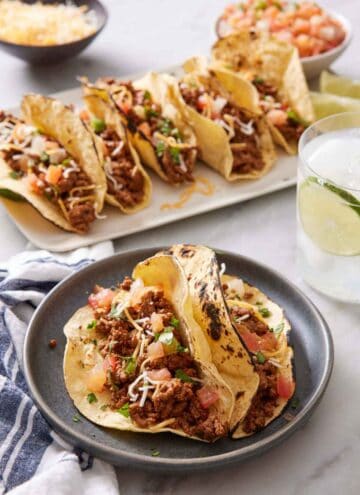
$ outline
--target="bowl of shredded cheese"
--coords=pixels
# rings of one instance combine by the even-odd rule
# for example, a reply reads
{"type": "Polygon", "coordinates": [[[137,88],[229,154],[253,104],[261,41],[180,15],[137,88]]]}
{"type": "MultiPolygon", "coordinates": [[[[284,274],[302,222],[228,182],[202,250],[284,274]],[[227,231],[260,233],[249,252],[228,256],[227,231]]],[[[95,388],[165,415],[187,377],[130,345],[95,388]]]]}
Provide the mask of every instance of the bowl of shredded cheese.
{"type": "Polygon", "coordinates": [[[97,0],[57,0],[53,1],[45,0],[40,1],[28,0],[0,0],[0,47],[12,55],[32,63],[46,63],[57,62],[76,55],[86,48],[103,29],[107,21],[108,15],[104,6],[97,0]]]}

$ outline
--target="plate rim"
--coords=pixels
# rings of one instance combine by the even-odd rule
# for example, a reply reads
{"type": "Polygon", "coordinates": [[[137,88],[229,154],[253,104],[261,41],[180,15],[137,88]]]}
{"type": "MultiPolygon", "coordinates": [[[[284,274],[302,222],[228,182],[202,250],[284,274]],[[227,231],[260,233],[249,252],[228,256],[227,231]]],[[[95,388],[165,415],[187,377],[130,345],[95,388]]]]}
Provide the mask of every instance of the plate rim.
{"type": "Polygon", "coordinates": [[[334,344],[329,325],[319,310],[303,291],[285,277],[278,271],[248,256],[225,250],[212,248],[217,255],[230,256],[250,263],[256,268],[267,271],[271,275],[282,279],[311,310],[318,321],[325,345],[324,366],[320,380],[306,405],[296,416],[294,420],[283,426],[271,435],[242,448],[241,452],[234,450],[230,452],[208,456],[188,458],[158,458],[143,454],[132,453],[106,445],[75,430],[61,419],[44,401],[33,380],[30,363],[30,347],[29,343],[36,324],[37,316],[51,297],[74,277],[92,269],[96,265],[106,264],[113,261],[118,261],[130,255],[150,256],[167,247],[161,246],[155,246],[146,248],[130,249],[119,252],[91,263],[80,270],[67,276],[50,291],[36,309],[29,323],[24,340],[23,353],[24,376],[32,398],[41,413],[55,431],[74,444],[89,453],[114,465],[122,466],[127,462],[131,462],[133,467],[141,468],[149,470],[159,469],[177,471],[197,471],[211,467],[229,465],[263,453],[286,439],[304,425],[314,411],[324,395],[330,380],[334,364],[334,344]]]}

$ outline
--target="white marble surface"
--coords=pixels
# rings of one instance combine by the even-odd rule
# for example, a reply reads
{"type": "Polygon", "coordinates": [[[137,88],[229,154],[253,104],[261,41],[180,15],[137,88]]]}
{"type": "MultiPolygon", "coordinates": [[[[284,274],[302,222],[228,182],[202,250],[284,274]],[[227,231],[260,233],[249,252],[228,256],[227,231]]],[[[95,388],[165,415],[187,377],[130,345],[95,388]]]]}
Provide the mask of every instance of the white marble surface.
{"type": "MultiPolygon", "coordinates": [[[[248,255],[277,269],[298,285],[318,306],[330,324],[335,342],[335,367],[329,388],[320,406],[308,424],[285,443],[260,457],[231,468],[185,476],[163,476],[144,473],[129,467],[117,470],[121,492],[125,495],[149,494],[168,495],[192,494],[203,495],[234,493],[292,495],[354,495],[360,493],[360,359],[360,306],[352,306],[335,302],[315,292],[304,284],[295,269],[295,188],[265,197],[117,241],[115,245],[117,250],[179,242],[202,243],[248,255]]],[[[186,0],[177,3],[164,0],[106,0],[112,18],[100,39],[79,58],[61,65],[45,68],[33,68],[0,52],[1,73],[0,80],[0,107],[15,105],[24,91],[40,91],[47,93],[73,87],[75,75],[87,73],[91,77],[107,74],[122,74],[175,64],[196,53],[207,53],[213,38],[213,21],[226,1],[186,0]]],[[[359,0],[327,0],[324,4],[340,11],[351,20],[355,29],[354,41],[348,51],[335,65],[335,69],[344,74],[360,78],[360,17],[359,0]]],[[[1,232],[0,261],[6,260],[9,255],[21,251],[26,245],[26,241],[0,208],[1,232]]]]}

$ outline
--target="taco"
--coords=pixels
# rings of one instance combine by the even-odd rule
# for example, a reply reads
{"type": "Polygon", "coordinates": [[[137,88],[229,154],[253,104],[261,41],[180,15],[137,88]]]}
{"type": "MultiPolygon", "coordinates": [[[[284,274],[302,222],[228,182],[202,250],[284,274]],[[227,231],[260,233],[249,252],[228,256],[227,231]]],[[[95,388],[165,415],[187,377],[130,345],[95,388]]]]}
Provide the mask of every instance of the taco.
{"type": "Polygon", "coordinates": [[[234,433],[234,437],[239,438],[250,435],[262,429],[279,416],[293,395],[295,387],[292,366],[293,351],[288,342],[288,334],[291,328],[281,308],[258,289],[244,282],[238,278],[227,275],[222,275],[221,279],[224,294],[233,325],[247,348],[254,358],[255,369],[260,378],[260,384],[245,417],[234,433]]]}
{"type": "Polygon", "coordinates": [[[250,356],[233,326],[223,297],[219,274],[219,269],[215,254],[212,250],[204,246],[182,245],[174,245],[167,252],[180,262],[188,281],[190,294],[192,299],[194,317],[201,329],[211,352],[212,361],[231,390],[235,398],[235,404],[230,423],[231,432],[236,432],[239,424],[244,420],[259,386],[259,376],[255,370],[250,356]]]}
{"type": "Polygon", "coordinates": [[[127,277],[114,289],[108,289],[97,286],[89,297],[87,305],[77,311],[63,329],[67,338],[64,360],[64,373],[66,387],[77,409],[92,422],[105,427],[137,432],[154,433],[166,431],[199,440],[211,442],[227,435],[234,402],[233,395],[211,361],[210,351],[201,331],[192,316],[192,307],[183,273],[178,264],[172,257],[163,255],[151,258],[135,266],[132,279],[127,277]]]}
{"type": "Polygon", "coordinates": [[[106,89],[110,94],[113,101],[131,134],[133,143],[144,163],[151,168],[164,180],[172,184],[179,184],[189,181],[193,181],[193,174],[197,153],[196,138],[191,128],[183,118],[177,106],[169,96],[169,81],[166,75],[162,75],[151,72],[141,79],[133,82],[125,82],[110,78],[102,78],[96,82],[96,87],[106,89]]]}
{"type": "Polygon", "coordinates": [[[173,90],[189,123],[193,126],[198,144],[200,158],[206,163],[230,181],[238,179],[255,179],[263,175],[271,168],[275,161],[275,151],[267,123],[259,111],[254,88],[246,81],[230,71],[223,69],[214,69],[205,67],[202,59],[196,58],[188,61],[184,64],[184,68],[187,73],[173,90]]]}
{"type": "Polygon", "coordinates": [[[96,141],[101,147],[101,152],[103,156],[103,166],[106,176],[107,188],[106,201],[113,206],[117,207],[124,213],[134,213],[146,207],[150,201],[152,187],[150,178],[142,166],[138,155],[128,138],[127,132],[124,128],[119,115],[113,108],[110,103],[105,101],[99,94],[88,94],[83,97],[86,108],[79,113],[83,120],[88,123],[94,133],[101,139],[96,141]]]}
{"type": "Polygon", "coordinates": [[[252,82],[259,94],[261,108],[266,116],[273,134],[274,140],[290,154],[296,154],[298,141],[302,133],[308,125],[314,121],[315,117],[308,88],[298,53],[295,47],[289,44],[268,36],[266,33],[260,32],[243,31],[218,40],[212,48],[212,57],[215,64],[235,71],[248,81],[252,82]]]}
{"type": "Polygon", "coordinates": [[[23,120],[0,111],[0,187],[22,196],[44,217],[65,230],[80,233],[87,232],[92,222],[98,217],[103,207],[106,188],[105,176],[101,166],[101,161],[93,137],[81,120],[71,109],[54,99],[37,95],[28,95],[23,98],[21,106],[23,120]]]}

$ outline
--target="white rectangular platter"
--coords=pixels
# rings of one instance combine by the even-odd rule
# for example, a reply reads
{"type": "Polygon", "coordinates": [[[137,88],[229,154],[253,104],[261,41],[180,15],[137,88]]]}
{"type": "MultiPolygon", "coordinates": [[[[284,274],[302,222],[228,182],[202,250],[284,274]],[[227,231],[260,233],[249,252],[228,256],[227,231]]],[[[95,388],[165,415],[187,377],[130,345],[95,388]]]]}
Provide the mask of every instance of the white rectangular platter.
{"type": "MultiPolygon", "coordinates": [[[[153,193],[151,202],[147,208],[133,215],[125,215],[120,213],[118,209],[106,206],[103,212],[106,218],[95,221],[87,235],[80,235],[63,231],[46,220],[29,204],[16,202],[1,198],[9,214],[21,232],[35,245],[41,248],[59,252],[70,250],[105,240],[118,238],[131,234],[153,228],[189,217],[261,196],[294,185],[296,181],[296,157],[286,155],[279,150],[278,159],[272,170],[263,178],[253,181],[241,181],[234,183],[228,183],[219,175],[201,163],[197,163],[195,177],[204,177],[214,186],[214,193],[208,196],[196,191],[181,208],[162,209],[162,205],[175,203],[179,200],[181,193],[189,186],[174,187],[165,183],[150,171],[150,175],[153,183],[153,193]]],[[[81,91],[80,87],[69,90],[52,95],[64,102],[81,106],[81,91]]],[[[123,81],[140,76],[122,76],[123,81]]],[[[169,71],[178,73],[179,69],[171,68],[169,71]]],[[[20,109],[10,109],[14,113],[18,113],[20,109]]]]}

